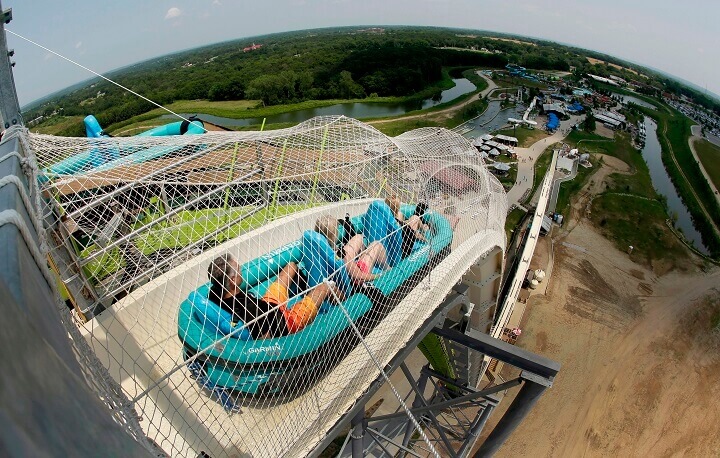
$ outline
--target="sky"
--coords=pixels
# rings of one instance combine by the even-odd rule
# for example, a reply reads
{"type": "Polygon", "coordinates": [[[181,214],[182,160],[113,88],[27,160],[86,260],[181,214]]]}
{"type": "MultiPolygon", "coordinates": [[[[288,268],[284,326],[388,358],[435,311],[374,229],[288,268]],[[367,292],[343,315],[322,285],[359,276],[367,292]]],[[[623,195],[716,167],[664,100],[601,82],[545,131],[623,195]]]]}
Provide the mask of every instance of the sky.
{"type": "MultiPolygon", "coordinates": [[[[86,0],[3,0],[2,8],[13,8],[13,19],[6,28],[101,73],[154,57],[211,43],[277,32],[326,27],[360,25],[421,25],[487,30],[547,39],[601,52],[664,71],[720,94],[720,35],[716,23],[720,15],[720,0],[695,0],[686,3],[675,0],[556,0],[545,2],[522,0],[244,0],[86,0]]],[[[21,106],[56,91],[89,78],[94,75],[8,33],[8,46],[15,50],[14,76],[21,106]]]]}

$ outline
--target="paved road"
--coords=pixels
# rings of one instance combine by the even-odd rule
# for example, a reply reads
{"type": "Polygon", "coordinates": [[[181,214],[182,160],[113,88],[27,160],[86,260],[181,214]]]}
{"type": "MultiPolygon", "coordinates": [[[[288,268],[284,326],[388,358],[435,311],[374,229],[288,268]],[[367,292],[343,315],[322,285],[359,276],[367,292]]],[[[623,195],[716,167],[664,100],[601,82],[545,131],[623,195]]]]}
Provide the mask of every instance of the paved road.
{"type": "Polygon", "coordinates": [[[562,121],[557,131],[552,135],[540,140],[527,148],[515,148],[518,158],[518,170],[516,182],[508,193],[508,205],[520,204],[520,200],[524,195],[528,191],[533,187],[534,167],[535,163],[540,154],[549,146],[564,139],[570,127],[584,119],[584,116],[572,116],[568,121],[562,121]]]}
{"type": "Polygon", "coordinates": [[[692,131],[693,135],[688,139],[689,146],[695,160],[698,164],[701,171],[703,175],[709,184],[716,200],[720,205],[720,194],[716,186],[707,173],[695,149],[694,145],[694,141],[704,139],[699,133],[701,127],[696,125],[692,127],[692,131]]]}
{"type": "Polygon", "coordinates": [[[720,236],[720,226],[718,226],[713,218],[706,208],[705,203],[697,194],[691,182],[684,173],[684,169],[680,166],[667,136],[667,128],[668,124],[666,121],[663,125],[662,135],[666,140],[670,150],[670,156],[680,174],[685,182],[689,184],[689,189],[708,221],[716,235],[720,236]]]}

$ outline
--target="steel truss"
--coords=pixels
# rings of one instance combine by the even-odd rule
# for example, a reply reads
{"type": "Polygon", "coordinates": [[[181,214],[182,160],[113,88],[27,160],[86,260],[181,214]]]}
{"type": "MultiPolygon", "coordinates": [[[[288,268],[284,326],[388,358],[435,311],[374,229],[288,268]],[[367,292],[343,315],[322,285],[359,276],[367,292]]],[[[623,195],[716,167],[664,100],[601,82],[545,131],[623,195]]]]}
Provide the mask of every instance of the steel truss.
{"type": "MultiPolygon", "coordinates": [[[[399,368],[410,386],[406,402],[412,397],[411,412],[418,421],[437,452],[443,456],[456,457],[470,456],[490,416],[502,398],[501,393],[520,387],[514,400],[473,456],[481,457],[493,455],[522,421],[546,389],[551,387],[560,367],[559,363],[468,328],[447,318],[448,311],[468,303],[468,286],[460,283],[440,306],[437,314],[428,321],[415,338],[400,352],[386,369],[388,374],[399,368]],[[520,375],[513,379],[481,389],[470,386],[463,379],[446,377],[426,365],[414,374],[405,361],[420,340],[429,332],[433,332],[444,339],[478,354],[493,358],[520,369],[520,375]]],[[[374,416],[365,410],[367,404],[383,383],[379,378],[329,434],[312,455],[335,450],[338,456],[364,457],[393,456],[399,455],[428,456],[433,455],[418,434],[406,413],[401,408],[391,414],[374,416]],[[342,447],[325,449],[338,437],[344,436],[342,447]]]]}

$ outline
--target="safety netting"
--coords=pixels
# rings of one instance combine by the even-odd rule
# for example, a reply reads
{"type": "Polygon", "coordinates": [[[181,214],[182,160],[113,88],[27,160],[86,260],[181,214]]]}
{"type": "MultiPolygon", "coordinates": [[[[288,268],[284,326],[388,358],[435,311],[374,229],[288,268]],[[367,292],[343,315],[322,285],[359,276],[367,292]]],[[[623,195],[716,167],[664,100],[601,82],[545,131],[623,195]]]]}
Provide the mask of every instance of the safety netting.
{"type": "Polygon", "coordinates": [[[468,140],[446,129],[423,128],[392,138],[363,123],[346,117],[317,117],[288,129],[257,132],[208,132],[199,136],[68,138],[31,134],[27,139],[37,158],[41,188],[49,210],[45,216],[52,263],[63,283],[78,285],[74,296],[83,338],[124,399],[121,403],[137,413],[145,435],[172,456],[197,456],[202,450],[211,455],[293,456],[309,454],[371,384],[395,354],[409,342],[468,268],[486,253],[505,244],[504,227],[507,204],[503,189],[468,140]]]}

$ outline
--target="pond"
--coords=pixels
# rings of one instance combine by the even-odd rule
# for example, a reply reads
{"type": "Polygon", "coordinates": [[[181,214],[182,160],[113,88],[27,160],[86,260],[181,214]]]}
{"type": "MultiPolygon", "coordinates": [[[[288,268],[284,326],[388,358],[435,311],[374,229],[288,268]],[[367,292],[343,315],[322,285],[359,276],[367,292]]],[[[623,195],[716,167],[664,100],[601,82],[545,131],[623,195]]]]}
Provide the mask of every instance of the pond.
{"type": "Polygon", "coordinates": [[[642,152],[642,156],[648,166],[653,186],[657,193],[665,196],[667,200],[668,212],[672,215],[677,217],[675,227],[681,230],[686,239],[690,242],[700,251],[705,254],[710,254],[703,243],[701,236],[694,226],[692,218],[684,203],[678,194],[662,162],[661,153],[661,147],[657,135],[657,125],[651,118],[645,117],[644,120],[646,131],[646,142],[642,152]]]}
{"type": "Polygon", "coordinates": [[[621,100],[625,103],[633,103],[640,106],[652,109],[656,109],[657,107],[655,105],[633,96],[616,93],[612,93],[613,97],[619,98],[621,100]]]}
{"type": "Polygon", "coordinates": [[[508,124],[508,118],[522,118],[525,107],[521,106],[512,106],[501,110],[501,101],[490,101],[485,111],[477,118],[464,125],[473,129],[463,133],[466,138],[476,138],[481,136],[498,130],[508,124]]]}
{"type": "MultiPolygon", "coordinates": [[[[440,100],[427,99],[420,102],[388,103],[357,102],[353,103],[342,103],[323,107],[299,110],[267,116],[265,122],[269,124],[278,123],[299,123],[317,116],[343,115],[358,119],[397,116],[412,111],[429,108],[439,104],[451,101],[476,89],[475,85],[465,78],[453,79],[455,86],[442,92],[440,100]]],[[[262,124],[264,118],[253,118],[237,119],[217,116],[201,113],[194,113],[199,117],[212,123],[229,127],[236,127],[262,124]]],[[[194,115],[191,113],[180,113],[181,116],[188,117],[194,115]]],[[[170,114],[161,116],[163,118],[176,118],[170,114]]]]}

